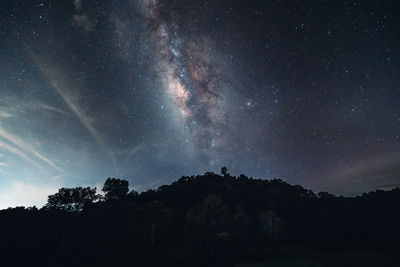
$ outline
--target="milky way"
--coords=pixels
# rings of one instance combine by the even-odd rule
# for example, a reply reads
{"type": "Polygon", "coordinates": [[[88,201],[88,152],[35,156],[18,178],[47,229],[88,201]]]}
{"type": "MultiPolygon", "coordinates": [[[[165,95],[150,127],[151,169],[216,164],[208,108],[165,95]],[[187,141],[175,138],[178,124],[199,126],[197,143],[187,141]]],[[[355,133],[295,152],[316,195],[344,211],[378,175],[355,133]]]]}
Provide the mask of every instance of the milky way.
{"type": "Polygon", "coordinates": [[[151,34],[150,42],[155,53],[154,63],[163,88],[166,92],[169,104],[175,111],[179,125],[184,131],[187,138],[183,141],[193,143],[196,152],[208,154],[215,160],[216,152],[223,143],[223,137],[229,134],[225,125],[224,99],[227,92],[227,88],[223,81],[223,71],[220,66],[222,63],[218,61],[217,55],[212,51],[214,47],[200,39],[193,40],[179,35],[179,25],[175,24],[170,25],[161,18],[159,10],[162,6],[156,1],[141,1],[142,15],[147,19],[151,34]]]}
{"type": "Polygon", "coordinates": [[[182,176],[218,170],[225,165],[234,176],[241,173],[260,178],[278,178],[319,190],[331,191],[338,194],[352,195],[375,189],[387,189],[399,185],[400,148],[399,39],[400,24],[398,15],[392,6],[376,1],[351,2],[329,1],[322,3],[303,1],[294,5],[278,1],[232,1],[182,0],[95,1],[89,0],[51,1],[7,1],[0,6],[0,206],[44,204],[47,195],[62,186],[101,186],[106,177],[118,177],[129,180],[133,189],[144,190],[170,182],[182,176]]]}

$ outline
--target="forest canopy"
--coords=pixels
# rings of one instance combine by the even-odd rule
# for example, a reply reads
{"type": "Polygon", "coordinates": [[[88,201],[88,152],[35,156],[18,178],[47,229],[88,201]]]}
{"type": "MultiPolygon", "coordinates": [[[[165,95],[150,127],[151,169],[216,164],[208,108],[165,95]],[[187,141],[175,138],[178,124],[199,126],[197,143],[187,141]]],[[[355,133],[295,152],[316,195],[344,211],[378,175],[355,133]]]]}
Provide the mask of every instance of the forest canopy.
{"type": "MultiPolygon", "coordinates": [[[[339,197],[326,192],[316,193],[299,185],[291,185],[279,179],[270,180],[256,179],[243,175],[231,176],[226,168],[221,168],[221,175],[210,172],[196,176],[184,176],[171,184],[139,193],[129,189],[128,181],[116,178],[108,178],[105,182],[102,195],[94,188],[87,187],[63,188],[48,197],[48,203],[40,209],[19,207],[0,210],[0,228],[2,239],[0,250],[12,255],[16,251],[20,251],[34,259],[45,250],[48,256],[43,264],[56,263],[82,265],[90,263],[99,266],[117,265],[122,266],[169,266],[174,265],[204,266],[212,263],[221,266],[253,259],[264,259],[279,254],[282,247],[292,244],[302,244],[303,249],[322,249],[323,245],[330,242],[360,242],[364,244],[369,242],[391,244],[400,236],[400,188],[385,192],[379,190],[354,197],[339,197]],[[125,265],[134,257],[135,265],[125,265]]],[[[27,258],[21,258],[22,263],[27,258]]]]}

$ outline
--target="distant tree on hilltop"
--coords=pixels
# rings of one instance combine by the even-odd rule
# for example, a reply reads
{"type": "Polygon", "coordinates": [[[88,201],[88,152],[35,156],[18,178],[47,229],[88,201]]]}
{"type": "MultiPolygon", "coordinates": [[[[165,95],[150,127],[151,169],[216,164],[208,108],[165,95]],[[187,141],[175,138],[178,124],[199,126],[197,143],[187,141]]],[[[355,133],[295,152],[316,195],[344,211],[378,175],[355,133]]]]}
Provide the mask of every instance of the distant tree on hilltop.
{"type": "Polygon", "coordinates": [[[125,197],[129,191],[129,183],[128,181],[117,178],[107,178],[103,187],[102,191],[105,192],[105,199],[108,200],[117,200],[121,199],[125,197]]]}

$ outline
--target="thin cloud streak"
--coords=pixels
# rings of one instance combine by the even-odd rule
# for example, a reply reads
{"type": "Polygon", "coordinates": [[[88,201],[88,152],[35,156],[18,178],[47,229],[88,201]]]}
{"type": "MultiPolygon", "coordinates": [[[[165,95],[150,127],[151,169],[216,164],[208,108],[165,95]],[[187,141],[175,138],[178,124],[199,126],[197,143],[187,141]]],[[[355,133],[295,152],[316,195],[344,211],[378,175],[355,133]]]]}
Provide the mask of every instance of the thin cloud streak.
{"type": "Polygon", "coordinates": [[[63,100],[72,112],[78,119],[81,123],[93,137],[102,150],[106,152],[112,160],[115,172],[117,172],[117,166],[116,159],[113,153],[108,150],[104,142],[101,134],[92,124],[92,120],[81,107],[77,103],[76,97],[68,90],[61,86],[62,82],[55,73],[50,73],[49,68],[45,66],[31,50],[28,46],[27,50],[36,65],[52,87],[58,94],[63,100]]]}
{"type": "Polygon", "coordinates": [[[400,186],[400,152],[387,154],[375,155],[362,159],[347,166],[338,169],[329,173],[324,173],[319,176],[319,179],[310,180],[308,186],[315,190],[317,188],[320,190],[327,191],[339,194],[349,195],[350,196],[373,190],[382,189],[390,189],[400,186]]]}
{"type": "Polygon", "coordinates": [[[54,107],[43,103],[39,103],[38,106],[39,107],[43,109],[55,112],[62,114],[66,113],[60,109],[54,107]]]}
{"type": "Polygon", "coordinates": [[[0,118],[8,118],[12,117],[12,114],[6,111],[2,110],[0,110],[0,118]]]}
{"type": "Polygon", "coordinates": [[[27,162],[36,167],[40,169],[43,169],[43,167],[38,164],[34,161],[26,154],[24,153],[20,150],[19,149],[8,144],[0,141],[0,149],[3,148],[16,155],[20,157],[26,161],[27,162]]]}
{"type": "Polygon", "coordinates": [[[41,102],[43,101],[35,100],[25,101],[15,96],[5,94],[1,96],[0,103],[0,117],[5,119],[10,118],[14,118],[18,116],[18,114],[22,114],[30,112],[39,110],[43,112],[49,111],[61,114],[65,114],[66,112],[58,108],[48,104],[41,102]]]}
{"type": "Polygon", "coordinates": [[[56,165],[56,164],[44,156],[32,147],[30,145],[26,144],[0,126],[0,136],[16,146],[21,150],[28,152],[45,162],[52,167],[57,170],[61,172],[64,172],[64,170],[56,165]]]}
{"type": "Polygon", "coordinates": [[[87,115],[79,106],[76,102],[75,97],[69,92],[63,88],[59,85],[60,83],[56,77],[55,79],[55,74],[50,73],[49,68],[46,67],[32,51],[28,46],[27,50],[35,64],[39,69],[40,71],[45,77],[52,87],[58,94],[63,100],[70,109],[76,116],[84,127],[86,128],[96,141],[99,145],[104,146],[102,139],[101,141],[100,133],[92,126],[90,118],[87,115]]]}

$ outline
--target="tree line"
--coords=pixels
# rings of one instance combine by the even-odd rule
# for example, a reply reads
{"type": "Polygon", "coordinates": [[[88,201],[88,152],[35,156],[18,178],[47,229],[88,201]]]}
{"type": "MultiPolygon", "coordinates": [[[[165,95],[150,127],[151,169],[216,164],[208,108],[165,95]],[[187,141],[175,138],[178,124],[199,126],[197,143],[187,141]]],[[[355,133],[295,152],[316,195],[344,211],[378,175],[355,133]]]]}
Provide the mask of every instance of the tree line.
{"type": "Polygon", "coordinates": [[[62,188],[48,198],[47,204],[39,209],[35,207],[17,207],[0,211],[0,243],[1,261],[10,263],[14,266],[38,263],[43,266],[229,266],[237,262],[269,258],[287,252],[284,245],[297,244],[308,249],[323,250],[329,242],[350,242],[382,244],[391,247],[400,236],[400,188],[385,192],[379,190],[354,197],[338,197],[326,192],[315,193],[298,185],[291,185],[279,179],[270,180],[256,179],[242,175],[232,177],[224,167],[219,175],[211,172],[196,176],[184,176],[171,184],[139,193],[129,189],[128,181],[116,178],[107,178],[102,189],[104,195],[98,194],[97,189],[89,187],[62,188]]]}

